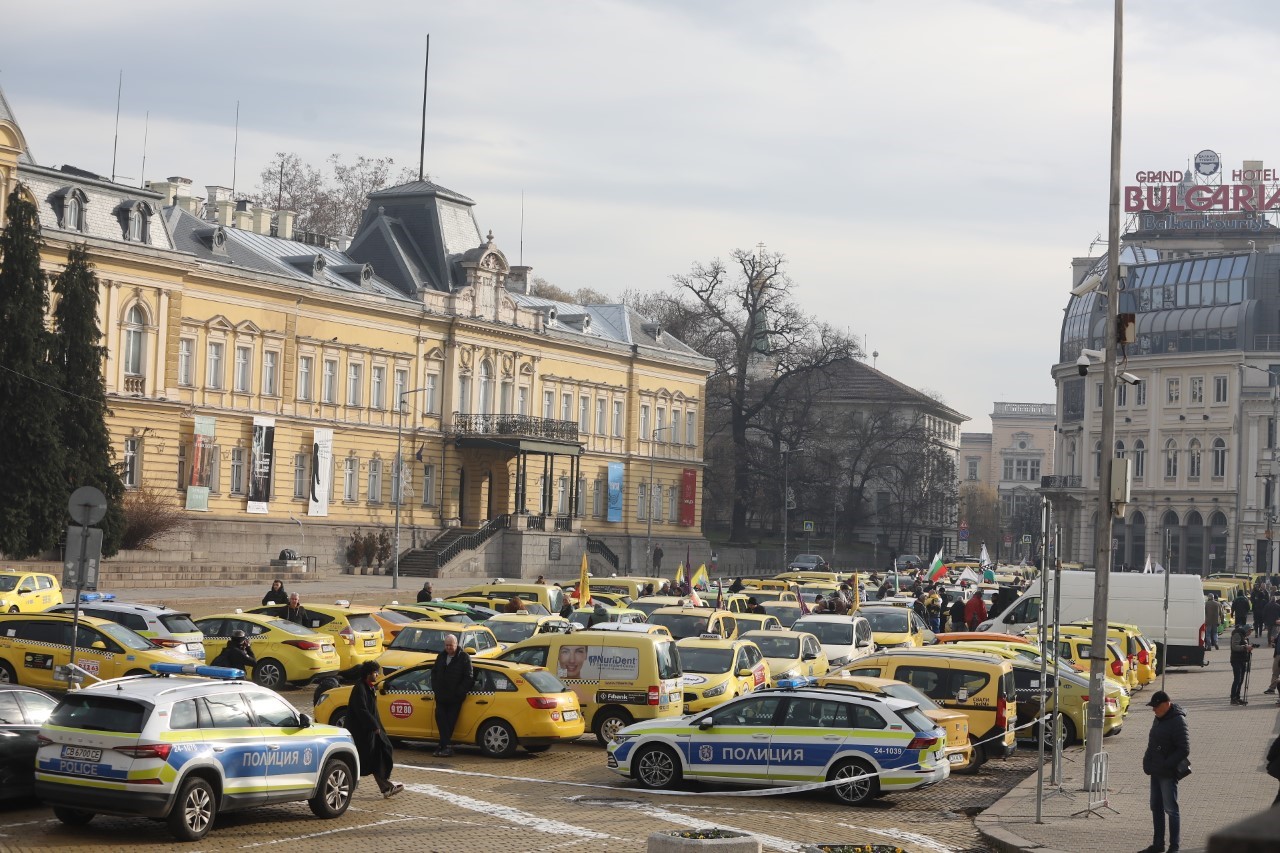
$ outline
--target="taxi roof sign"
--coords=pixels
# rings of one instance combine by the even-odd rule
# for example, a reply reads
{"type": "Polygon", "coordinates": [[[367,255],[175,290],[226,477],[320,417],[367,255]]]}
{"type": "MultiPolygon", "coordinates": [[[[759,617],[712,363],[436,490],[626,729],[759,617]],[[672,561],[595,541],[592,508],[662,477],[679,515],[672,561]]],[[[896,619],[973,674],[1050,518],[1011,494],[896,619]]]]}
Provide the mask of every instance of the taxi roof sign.
{"type": "Polygon", "coordinates": [[[245,671],[239,668],[204,665],[169,663],[154,663],[149,667],[154,673],[162,675],[172,675],[176,674],[197,675],[205,677],[233,680],[244,679],[245,671]]]}

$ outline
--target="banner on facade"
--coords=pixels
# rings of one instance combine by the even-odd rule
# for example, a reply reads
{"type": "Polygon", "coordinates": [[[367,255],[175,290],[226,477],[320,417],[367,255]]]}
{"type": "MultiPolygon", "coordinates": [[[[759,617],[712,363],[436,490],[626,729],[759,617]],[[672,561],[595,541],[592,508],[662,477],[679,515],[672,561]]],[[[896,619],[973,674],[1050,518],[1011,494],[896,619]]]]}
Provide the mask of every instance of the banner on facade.
{"type": "Polygon", "coordinates": [[[315,428],[313,435],[313,443],[311,455],[311,479],[308,506],[308,516],[327,516],[331,485],[332,455],[332,444],[333,430],[326,428],[315,428]]]}
{"type": "Polygon", "coordinates": [[[696,483],[697,473],[696,469],[685,468],[682,473],[680,515],[680,526],[694,526],[696,513],[696,483]]]}
{"type": "Polygon", "coordinates": [[[623,462],[608,462],[608,500],[606,521],[611,522],[621,522],[623,518],[623,505],[624,489],[623,462]]]}
{"type": "Polygon", "coordinates": [[[274,418],[269,417],[255,416],[253,423],[253,434],[251,452],[251,461],[247,508],[248,513],[267,514],[271,494],[274,448],[274,418]]]}
{"type": "Polygon", "coordinates": [[[208,503],[216,455],[215,442],[216,419],[208,416],[195,416],[194,438],[191,448],[191,465],[187,484],[185,509],[189,510],[208,511],[208,503]]]}

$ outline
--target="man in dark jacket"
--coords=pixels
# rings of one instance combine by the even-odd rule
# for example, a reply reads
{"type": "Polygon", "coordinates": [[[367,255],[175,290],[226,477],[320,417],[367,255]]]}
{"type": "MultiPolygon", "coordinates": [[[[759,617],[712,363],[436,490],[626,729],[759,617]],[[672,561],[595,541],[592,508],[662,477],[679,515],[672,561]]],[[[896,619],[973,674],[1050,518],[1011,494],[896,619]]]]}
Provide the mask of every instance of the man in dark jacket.
{"type": "Polygon", "coordinates": [[[1205,650],[1218,649],[1218,633],[1221,619],[1218,601],[1213,596],[1206,594],[1204,607],[1205,613],[1205,650]]]}
{"type": "Polygon", "coordinates": [[[1243,591],[1239,591],[1232,604],[1232,612],[1236,626],[1242,626],[1247,622],[1247,618],[1251,608],[1249,600],[1243,591]]]}
{"type": "Polygon", "coordinates": [[[233,631],[231,636],[226,645],[210,663],[214,666],[229,667],[244,670],[248,675],[256,664],[256,659],[250,647],[250,643],[243,630],[238,629],[233,631]]]}
{"type": "Polygon", "coordinates": [[[287,621],[306,627],[311,627],[309,614],[301,604],[299,595],[296,593],[290,593],[289,598],[289,602],[284,611],[283,618],[287,621]]]}
{"type": "Polygon", "coordinates": [[[390,774],[394,765],[393,748],[378,715],[376,700],[373,688],[376,681],[379,668],[377,662],[369,660],[361,664],[359,671],[359,679],[352,690],[349,701],[345,726],[351,735],[357,750],[362,775],[373,775],[385,799],[404,791],[404,785],[390,781],[390,774]]]}
{"type": "Polygon", "coordinates": [[[1180,846],[1180,813],[1177,799],[1179,779],[1189,771],[1189,737],[1185,711],[1179,706],[1171,703],[1170,697],[1163,691],[1156,691],[1148,703],[1155,713],[1147,747],[1143,757],[1143,770],[1150,778],[1150,806],[1152,811],[1154,832],[1152,844],[1139,853],[1178,853],[1180,846]],[[1168,849],[1164,847],[1166,815],[1168,823],[1168,849]]]}
{"type": "Polygon", "coordinates": [[[954,632],[963,632],[967,627],[965,615],[966,603],[961,595],[957,593],[955,601],[951,604],[950,615],[950,623],[948,630],[954,632]]]}
{"type": "Polygon", "coordinates": [[[435,717],[439,733],[439,746],[434,754],[439,757],[448,757],[454,755],[450,744],[462,704],[471,688],[473,679],[472,662],[465,651],[459,649],[457,635],[450,634],[445,639],[444,651],[437,656],[433,668],[432,685],[436,700],[435,717]]]}
{"type": "Polygon", "coordinates": [[[1233,678],[1231,687],[1230,700],[1232,705],[1247,705],[1247,697],[1241,697],[1241,689],[1249,663],[1252,650],[1252,645],[1249,639],[1251,628],[1246,624],[1238,624],[1232,631],[1230,638],[1230,661],[1233,673],[1233,678]]]}
{"type": "Polygon", "coordinates": [[[430,582],[426,581],[423,586],[418,592],[416,596],[416,603],[432,602],[433,598],[433,590],[430,582]]]}

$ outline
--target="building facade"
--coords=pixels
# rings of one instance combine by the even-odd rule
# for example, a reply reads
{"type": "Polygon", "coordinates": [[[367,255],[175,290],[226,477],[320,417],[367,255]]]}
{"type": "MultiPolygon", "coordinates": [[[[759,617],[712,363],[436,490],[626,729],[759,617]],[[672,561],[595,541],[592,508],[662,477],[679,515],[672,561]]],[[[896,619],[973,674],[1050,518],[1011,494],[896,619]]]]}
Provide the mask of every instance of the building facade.
{"type": "MultiPolygon", "coordinates": [[[[621,570],[641,568],[648,537],[701,543],[704,390],[711,363],[624,305],[569,306],[530,295],[531,268],[511,265],[491,233],[482,237],[471,198],[426,181],[373,192],[360,227],[344,251],[318,235],[294,233],[292,212],[259,208],[211,185],[201,198],[183,177],[131,189],[77,169],[40,167],[33,161],[7,102],[0,98],[0,198],[18,184],[39,210],[48,274],[58,273],[72,244],[87,245],[101,285],[99,322],[105,336],[109,424],[127,488],[158,490],[182,506],[191,520],[190,559],[242,553],[263,561],[282,546],[316,555],[321,565],[339,564],[352,528],[392,529],[399,515],[402,549],[424,545],[448,528],[474,530],[501,522],[504,530],[586,534],[603,542],[621,570]]],[[[556,554],[549,540],[521,564],[576,570],[580,552],[556,554]]]]}
{"type": "Polygon", "coordinates": [[[987,543],[991,554],[1006,559],[1019,559],[1031,553],[1033,544],[1025,541],[1027,535],[1038,541],[1041,496],[1039,491],[1042,477],[1053,474],[1056,421],[1055,405],[1050,403],[995,402],[991,416],[993,433],[962,433],[959,454],[959,473],[962,491],[968,486],[978,485],[988,489],[996,502],[997,532],[994,541],[987,543]]]}

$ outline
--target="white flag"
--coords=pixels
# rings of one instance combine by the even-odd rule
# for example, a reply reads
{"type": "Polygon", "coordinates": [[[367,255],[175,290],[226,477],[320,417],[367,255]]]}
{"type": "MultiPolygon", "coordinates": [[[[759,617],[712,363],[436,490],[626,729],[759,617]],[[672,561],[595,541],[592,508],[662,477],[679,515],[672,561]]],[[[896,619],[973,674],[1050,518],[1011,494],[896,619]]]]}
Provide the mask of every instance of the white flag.
{"type": "Polygon", "coordinates": [[[958,580],[958,582],[967,581],[976,585],[982,583],[981,577],[970,568],[966,567],[963,571],[958,580]]]}
{"type": "Polygon", "coordinates": [[[1152,561],[1150,555],[1147,555],[1144,567],[1142,573],[1148,574],[1153,572],[1152,565],[1152,561]]]}
{"type": "Polygon", "coordinates": [[[1165,570],[1163,566],[1158,562],[1154,562],[1154,573],[1159,574],[1164,574],[1165,570]]]}
{"type": "Polygon", "coordinates": [[[980,561],[980,565],[984,567],[988,566],[992,564],[987,548],[984,543],[981,548],[980,561]]]}

